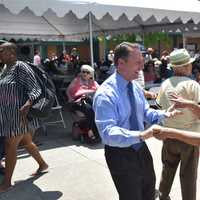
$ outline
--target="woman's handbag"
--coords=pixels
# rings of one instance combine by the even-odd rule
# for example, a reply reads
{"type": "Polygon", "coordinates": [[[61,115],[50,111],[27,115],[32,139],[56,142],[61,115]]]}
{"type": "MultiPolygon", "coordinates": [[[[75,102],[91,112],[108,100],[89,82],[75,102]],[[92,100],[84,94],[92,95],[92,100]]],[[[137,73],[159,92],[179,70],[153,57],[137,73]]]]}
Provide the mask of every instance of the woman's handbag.
{"type": "Polygon", "coordinates": [[[55,100],[56,90],[54,85],[50,78],[49,78],[47,74],[42,68],[35,65],[31,63],[28,62],[24,64],[28,65],[31,68],[34,73],[36,79],[41,89],[41,93],[39,97],[33,102],[32,107],[31,107],[27,117],[30,119],[33,118],[46,118],[50,114],[52,106],[54,105],[55,100]]]}

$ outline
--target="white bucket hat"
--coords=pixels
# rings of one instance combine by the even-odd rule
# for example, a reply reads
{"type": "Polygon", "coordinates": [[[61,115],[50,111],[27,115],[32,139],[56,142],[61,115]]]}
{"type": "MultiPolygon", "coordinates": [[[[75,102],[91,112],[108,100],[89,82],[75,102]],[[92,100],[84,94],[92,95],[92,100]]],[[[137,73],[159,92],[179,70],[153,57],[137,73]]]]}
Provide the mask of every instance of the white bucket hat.
{"type": "Polygon", "coordinates": [[[90,72],[91,74],[94,73],[94,69],[89,65],[85,65],[87,64],[81,66],[81,71],[84,70],[86,70],[90,72]]]}
{"type": "Polygon", "coordinates": [[[89,65],[84,64],[84,65],[81,66],[81,71],[85,71],[83,70],[89,71],[92,76],[93,80],[94,78],[94,69],[89,65]]]}
{"type": "Polygon", "coordinates": [[[194,60],[196,59],[192,58],[191,57],[186,49],[177,49],[173,51],[172,51],[170,55],[170,62],[173,68],[174,67],[181,67],[189,64],[193,62],[194,62],[194,60]]]}

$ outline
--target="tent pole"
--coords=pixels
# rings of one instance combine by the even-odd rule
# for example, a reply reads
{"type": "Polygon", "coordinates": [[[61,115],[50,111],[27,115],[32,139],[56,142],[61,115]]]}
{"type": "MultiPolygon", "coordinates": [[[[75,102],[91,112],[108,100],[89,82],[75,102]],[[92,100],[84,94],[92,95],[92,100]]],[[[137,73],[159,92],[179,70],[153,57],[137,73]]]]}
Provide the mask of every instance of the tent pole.
{"type": "Polygon", "coordinates": [[[31,58],[34,58],[34,44],[32,42],[31,47],[31,58]]]}
{"type": "Polygon", "coordinates": [[[64,38],[62,42],[63,52],[66,51],[64,38]]]}
{"type": "Polygon", "coordinates": [[[107,45],[106,36],[104,32],[104,58],[105,62],[107,58],[107,45]]]}
{"type": "Polygon", "coordinates": [[[186,38],[184,33],[182,34],[183,42],[183,48],[186,48],[186,38]]]}
{"type": "Polygon", "coordinates": [[[90,54],[91,66],[94,67],[94,63],[93,52],[93,42],[92,27],[92,14],[93,13],[89,12],[89,29],[90,43],[90,54]]]}

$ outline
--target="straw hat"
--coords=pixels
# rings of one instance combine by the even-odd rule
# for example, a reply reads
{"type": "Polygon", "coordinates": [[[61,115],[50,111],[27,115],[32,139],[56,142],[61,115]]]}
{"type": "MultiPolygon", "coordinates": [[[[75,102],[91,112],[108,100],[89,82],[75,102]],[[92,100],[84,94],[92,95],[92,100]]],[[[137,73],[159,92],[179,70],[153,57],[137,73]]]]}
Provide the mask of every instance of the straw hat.
{"type": "Polygon", "coordinates": [[[191,57],[186,49],[178,49],[174,50],[172,53],[171,51],[170,58],[170,62],[173,68],[174,67],[181,67],[189,64],[193,62],[194,62],[194,60],[196,59],[192,58],[191,57]]]}

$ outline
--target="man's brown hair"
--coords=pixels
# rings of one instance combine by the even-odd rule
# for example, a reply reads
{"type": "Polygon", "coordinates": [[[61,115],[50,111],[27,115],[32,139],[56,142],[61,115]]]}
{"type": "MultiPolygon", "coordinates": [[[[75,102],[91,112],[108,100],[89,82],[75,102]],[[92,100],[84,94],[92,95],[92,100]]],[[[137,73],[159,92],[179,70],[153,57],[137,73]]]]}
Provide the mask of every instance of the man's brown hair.
{"type": "Polygon", "coordinates": [[[138,44],[136,43],[124,42],[120,44],[116,46],[116,47],[114,51],[114,63],[116,67],[118,64],[118,59],[120,58],[126,60],[128,57],[130,52],[134,49],[140,49],[138,44]]]}

